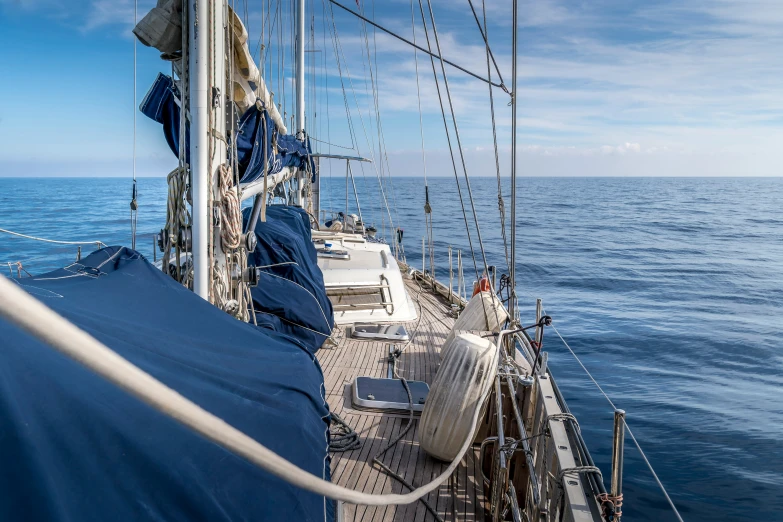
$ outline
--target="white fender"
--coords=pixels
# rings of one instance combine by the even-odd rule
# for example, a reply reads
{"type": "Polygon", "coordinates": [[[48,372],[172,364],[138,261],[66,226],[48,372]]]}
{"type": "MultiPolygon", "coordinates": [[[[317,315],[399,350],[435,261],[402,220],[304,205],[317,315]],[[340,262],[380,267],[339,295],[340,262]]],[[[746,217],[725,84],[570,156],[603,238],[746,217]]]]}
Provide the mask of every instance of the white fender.
{"type": "Polygon", "coordinates": [[[493,341],[468,333],[462,333],[455,337],[447,356],[443,361],[430,388],[420,421],[419,440],[421,448],[434,457],[446,461],[453,460],[468,437],[475,436],[471,431],[472,420],[478,408],[482,408],[497,371],[498,351],[493,341]]]}
{"type": "Polygon", "coordinates": [[[491,331],[497,333],[508,317],[508,313],[499,298],[493,292],[481,292],[473,296],[455,322],[453,327],[441,349],[441,359],[444,360],[457,333],[461,331],[491,331]]]}

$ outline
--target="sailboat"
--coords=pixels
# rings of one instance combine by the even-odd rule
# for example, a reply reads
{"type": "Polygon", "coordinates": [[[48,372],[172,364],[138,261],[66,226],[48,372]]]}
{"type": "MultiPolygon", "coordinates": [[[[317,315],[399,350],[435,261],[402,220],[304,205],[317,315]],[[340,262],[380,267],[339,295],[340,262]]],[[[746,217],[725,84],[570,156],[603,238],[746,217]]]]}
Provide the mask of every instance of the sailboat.
{"type": "MultiPolygon", "coordinates": [[[[295,113],[291,123],[249,49],[246,25],[227,0],[161,0],[133,29],[138,41],[161,52],[172,71],[159,74],[138,109],[159,123],[179,166],[168,175],[168,216],[157,238],[161,259],[146,260],[133,245],[104,247],[61,269],[37,276],[0,280],[0,336],[4,350],[0,378],[0,519],[16,520],[292,520],[356,521],[411,520],[617,521],[621,519],[624,413],[617,410],[610,488],[595,463],[548,366],[543,337],[553,322],[538,301],[536,317],[520,317],[515,288],[516,102],[513,96],[511,238],[509,273],[501,275],[484,260],[471,292],[437,279],[423,247],[421,269],[407,262],[401,224],[384,223],[386,241],[362,217],[351,166],[373,158],[314,152],[305,116],[306,1],[295,0],[295,113]],[[328,162],[345,162],[346,207],[342,209],[320,208],[320,167],[328,162]],[[347,200],[354,195],[357,213],[350,213],[347,200]]],[[[441,68],[443,95],[449,95],[446,66],[472,74],[494,88],[505,86],[443,58],[430,3],[418,2],[428,46],[394,35],[441,68]]],[[[330,3],[388,33],[395,34],[355,10],[334,0],[330,3]]],[[[515,37],[511,93],[516,90],[516,41],[515,37]]],[[[464,281],[460,255],[455,278],[464,281]]],[[[512,13],[516,35],[517,1],[512,13]]]]}

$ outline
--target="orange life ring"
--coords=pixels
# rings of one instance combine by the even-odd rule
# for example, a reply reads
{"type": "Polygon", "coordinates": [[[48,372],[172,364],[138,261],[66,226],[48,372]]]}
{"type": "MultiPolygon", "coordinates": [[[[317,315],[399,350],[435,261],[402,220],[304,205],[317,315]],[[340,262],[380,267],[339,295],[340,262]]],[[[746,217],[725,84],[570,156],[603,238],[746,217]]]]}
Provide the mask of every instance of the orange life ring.
{"type": "Polygon", "coordinates": [[[474,284],[473,296],[477,295],[480,292],[491,291],[491,286],[489,281],[486,276],[482,276],[478,282],[474,284]]]}

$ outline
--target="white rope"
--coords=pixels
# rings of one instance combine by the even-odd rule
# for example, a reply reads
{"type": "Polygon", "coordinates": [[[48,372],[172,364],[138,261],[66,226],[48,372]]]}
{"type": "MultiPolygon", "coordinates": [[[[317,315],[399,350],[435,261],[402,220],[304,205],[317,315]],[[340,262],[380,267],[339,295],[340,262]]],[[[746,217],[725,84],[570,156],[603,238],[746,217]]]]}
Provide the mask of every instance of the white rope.
{"type": "Polygon", "coordinates": [[[187,208],[184,201],[187,184],[187,167],[177,167],[167,175],[168,187],[166,227],[172,238],[176,238],[180,229],[187,225],[189,218],[187,208]]]}
{"type": "Polygon", "coordinates": [[[231,169],[227,164],[223,164],[218,169],[218,180],[220,203],[220,207],[222,215],[221,239],[225,248],[232,249],[238,248],[240,244],[242,232],[242,217],[238,195],[234,183],[231,169]]]}
{"type": "MultiPolygon", "coordinates": [[[[435,490],[451,476],[472,444],[472,437],[468,437],[456,457],[446,469],[431,482],[406,494],[373,495],[351,490],[324,480],[296,466],[253,439],[197,405],[137,367],[73,324],[31,296],[5,277],[0,279],[0,315],[59,352],[82,364],[147,404],[193,430],[209,440],[257,465],[261,468],[293,485],[314,493],[353,504],[372,505],[409,504],[435,490]]],[[[472,422],[471,432],[475,432],[482,409],[477,407],[472,422]]]]}
{"type": "MultiPolygon", "coordinates": [[[[656,473],[646,455],[632,432],[626,420],[625,427],[627,431],[654,478],[672,509],[677,518],[680,522],[684,522],[678,510],[669,495],[666,489],[656,473]]],[[[615,411],[618,409],[613,402],[600,385],[588,370],[554,325],[551,325],[554,331],[588,376],[615,411]]]]}
{"type": "Polygon", "coordinates": [[[95,244],[102,248],[108,246],[102,242],[97,240],[87,241],[66,241],[54,240],[32,236],[16,232],[11,231],[6,229],[0,228],[0,232],[28,239],[44,242],[58,244],[80,245],[83,244],[95,244]]]}
{"type": "Polygon", "coordinates": [[[234,311],[232,307],[227,307],[230,300],[229,293],[230,289],[225,271],[220,269],[216,261],[213,266],[211,284],[213,303],[218,309],[225,311],[234,311]]]}

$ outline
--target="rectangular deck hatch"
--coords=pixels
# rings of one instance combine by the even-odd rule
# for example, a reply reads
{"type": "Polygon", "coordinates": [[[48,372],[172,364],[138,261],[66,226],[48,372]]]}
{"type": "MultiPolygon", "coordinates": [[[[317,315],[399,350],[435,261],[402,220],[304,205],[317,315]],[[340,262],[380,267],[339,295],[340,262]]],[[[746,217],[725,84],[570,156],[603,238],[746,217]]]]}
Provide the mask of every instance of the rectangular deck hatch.
{"type": "MultiPolygon", "coordinates": [[[[360,376],[356,377],[352,385],[352,403],[354,407],[359,408],[378,410],[387,410],[408,411],[409,407],[407,394],[403,385],[399,379],[376,378],[360,376]]],[[[425,382],[407,380],[411,392],[414,412],[421,412],[429,392],[429,385],[425,382]]]]}
{"type": "Polygon", "coordinates": [[[368,324],[355,324],[351,337],[355,339],[380,340],[391,341],[407,341],[411,338],[403,325],[390,325],[368,324]]]}

